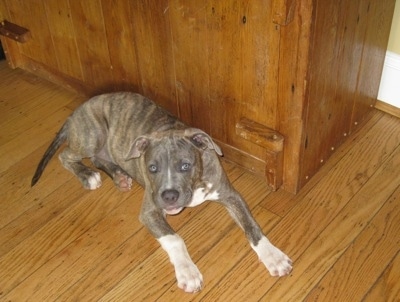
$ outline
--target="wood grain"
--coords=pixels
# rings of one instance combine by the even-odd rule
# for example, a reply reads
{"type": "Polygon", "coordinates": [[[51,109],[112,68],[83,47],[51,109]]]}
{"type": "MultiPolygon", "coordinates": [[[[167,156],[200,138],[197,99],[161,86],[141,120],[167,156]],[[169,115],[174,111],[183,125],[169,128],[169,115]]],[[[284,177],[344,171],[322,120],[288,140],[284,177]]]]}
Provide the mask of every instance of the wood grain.
{"type": "Polygon", "coordinates": [[[32,38],[26,43],[17,45],[20,52],[28,57],[33,58],[42,63],[52,68],[58,68],[56,55],[50,31],[47,22],[45,9],[43,3],[37,3],[29,1],[16,0],[18,1],[6,1],[10,19],[17,24],[30,30],[32,38]]]}
{"type": "Polygon", "coordinates": [[[110,58],[111,67],[114,77],[112,80],[112,89],[116,91],[126,90],[135,91],[140,91],[141,85],[140,86],[141,80],[139,70],[138,57],[135,46],[136,43],[133,29],[135,26],[135,22],[132,22],[132,15],[129,2],[123,1],[112,1],[102,0],[102,10],[104,18],[107,42],[110,58]]]}
{"type": "Polygon", "coordinates": [[[111,65],[111,61],[106,36],[105,21],[103,16],[103,12],[101,4],[101,0],[95,0],[93,1],[69,1],[71,12],[71,17],[75,33],[75,37],[76,41],[82,68],[84,81],[90,85],[96,87],[96,93],[112,90],[112,81],[113,75],[111,65]]]}
{"type": "Polygon", "coordinates": [[[279,67],[277,93],[277,130],[286,138],[284,150],[283,184],[283,188],[290,192],[295,193],[304,185],[301,172],[302,151],[305,145],[305,133],[304,124],[306,120],[307,108],[305,100],[308,83],[303,80],[308,78],[309,59],[311,30],[314,9],[312,1],[301,1],[295,7],[294,20],[287,25],[278,27],[280,31],[279,50],[279,67]]]}
{"type": "Polygon", "coordinates": [[[77,34],[76,30],[72,21],[72,13],[68,0],[64,0],[60,1],[56,0],[42,2],[45,8],[48,25],[57,58],[57,69],[62,71],[67,75],[78,80],[84,81],[82,64],[79,52],[76,34],[77,34]]]}
{"type": "Polygon", "coordinates": [[[175,84],[178,103],[179,115],[182,119],[189,124],[203,129],[209,134],[212,126],[210,118],[210,111],[211,111],[209,98],[205,94],[209,89],[209,69],[208,58],[209,47],[207,25],[207,13],[210,9],[208,1],[169,1],[168,14],[170,16],[171,32],[173,39],[174,47],[172,48],[174,61],[176,80],[175,84]]]}
{"type": "MultiPolygon", "coordinates": [[[[323,212],[329,210],[329,217],[335,217],[323,231],[314,240],[298,260],[300,264],[289,280],[279,280],[266,296],[271,300],[292,298],[296,300],[303,300],[311,289],[317,284],[316,288],[310,294],[310,301],[326,300],[334,296],[341,300],[359,300],[364,294],[361,285],[367,288],[372,286],[376,276],[371,275],[372,282],[366,278],[373,272],[380,275],[379,268],[371,267],[368,261],[356,264],[355,263],[370,255],[371,251],[366,247],[376,247],[380,254],[373,262],[378,267],[382,267],[381,261],[385,261],[382,252],[389,252],[388,257],[393,257],[391,249],[397,252],[396,242],[398,236],[393,233],[387,235],[393,239],[389,248],[383,246],[381,250],[376,243],[361,239],[364,232],[368,233],[371,226],[364,221],[374,221],[377,214],[386,216],[384,209],[380,206],[386,201],[385,205],[395,211],[392,217],[398,217],[394,204],[390,205],[391,196],[398,186],[400,179],[396,174],[395,169],[391,169],[392,165],[397,166],[393,159],[398,157],[400,150],[396,150],[393,155],[383,167],[375,173],[351,201],[335,216],[334,209],[327,204],[322,207],[310,221],[309,226],[313,225],[312,221],[328,219],[323,212]],[[285,289],[292,283],[298,283],[298,291],[293,291],[289,294],[285,289]],[[322,272],[328,272],[323,278],[322,284],[318,284],[322,272]],[[346,286],[349,290],[340,292],[335,289],[346,286]],[[366,269],[369,273],[361,273],[362,269],[366,269]],[[349,280],[346,276],[351,276],[349,280]],[[356,292],[356,288],[361,291],[356,292]]],[[[393,224],[388,220],[389,225],[393,224]]],[[[379,241],[379,236],[375,239],[379,241]]]]}
{"type": "Polygon", "coordinates": [[[137,57],[138,68],[140,75],[140,92],[154,100],[172,113],[177,115],[178,109],[176,97],[175,76],[172,38],[171,36],[169,12],[169,5],[167,0],[160,1],[129,1],[131,14],[131,20],[134,20],[132,27],[135,40],[134,46],[137,57]]]}
{"type": "Polygon", "coordinates": [[[302,158],[302,165],[300,181],[304,185],[308,180],[326,161],[350,133],[362,125],[364,121],[370,117],[370,113],[375,103],[379,86],[381,70],[381,63],[384,58],[385,51],[381,53],[380,49],[386,49],[387,38],[377,33],[388,26],[387,22],[391,22],[391,15],[393,11],[393,3],[370,3],[366,1],[336,2],[321,0],[316,2],[317,13],[313,24],[313,42],[310,53],[313,59],[309,68],[310,75],[307,94],[308,110],[305,127],[304,147],[302,158]]]}
{"type": "Polygon", "coordinates": [[[400,261],[399,252],[397,252],[396,256],[391,262],[385,269],[384,273],[382,274],[374,285],[372,289],[364,296],[364,301],[377,301],[380,299],[387,301],[394,301],[399,298],[400,292],[400,285],[398,281],[400,277],[400,261]]]}
{"type": "MultiPolygon", "coordinates": [[[[365,192],[363,204],[368,202],[368,206],[377,201],[381,204],[383,199],[387,201],[382,208],[376,207],[377,211],[368,211],[368,207],[364,206],[363,210],[369,215],[374,216],[369,224],[364,225],[365,217],[358,220],[354,219],[349,226],[348,232],[353,232],[356,227],[364,228],[360,233],[340,257],[333,268],[328,273],[313,291],[309,295],[310,301],[323,300],[330,296],[334,295],[340,300],[361,300],[368,291],[374,284],[376,280],[376,275],[380,275],[398,252],[398,245],[393,243],[400,242],[400,227],[393,221],[399,218],[400,211],[400,207],[398,203],[400,192],[399,188],[389,197],[387,193],[382,196],[382,190],[376,190],[380,187],[374,187],[372,192],[365,192]],[[337,292],[335,288],[339,288],[345,284],[349,289],[346,291],[337,292]],[[373,201],[369,196],[374,196],[373,201]]],[[[340,246],[336,246],[336,250],[340,250],[340,246]]],[[[394,178],[395,186],[398,179],[394,178]]],[[[341,228],[346,231],[341,222],[341,228]]],[[[383,181],[381,185],[386,185],[383,181]]]]}
{"type": "Polygon", "coordinates": [[[378,2],[362,2],[361,6],[364,11],[367,18],[367,24],[363,43],[364,47],[360,68],[356,94],[354,101],[354,108],[351,126],[355,128],[359,125],[375,105],[378,92],[376,88],[380,86],[380,80],[383,68],[379,66],[384,60],[385,56],[385,52],[381,53],[379,49],[387,49],[388,39],[379,33],[391,24],[395,3],[388,0],[377,3],[378,2]],[[371,78],[371,74],[376,75],[371,78]]]}

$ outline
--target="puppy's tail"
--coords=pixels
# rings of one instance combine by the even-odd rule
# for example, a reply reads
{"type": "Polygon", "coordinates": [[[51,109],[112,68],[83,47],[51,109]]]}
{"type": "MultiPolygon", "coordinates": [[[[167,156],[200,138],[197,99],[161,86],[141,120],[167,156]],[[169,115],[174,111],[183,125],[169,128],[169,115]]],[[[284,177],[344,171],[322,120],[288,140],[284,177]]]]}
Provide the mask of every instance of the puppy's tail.
{"type": "Polygon", "coordinates": [[[62,127],[46,151],[41,160],[32,179],[31,184],[32,187],[37,183],[49,161],[54,155],[59,148],[66,140],[68,131],[67,132],[68,127],[67,126],[68,122],[66,122],[62,127]]]}

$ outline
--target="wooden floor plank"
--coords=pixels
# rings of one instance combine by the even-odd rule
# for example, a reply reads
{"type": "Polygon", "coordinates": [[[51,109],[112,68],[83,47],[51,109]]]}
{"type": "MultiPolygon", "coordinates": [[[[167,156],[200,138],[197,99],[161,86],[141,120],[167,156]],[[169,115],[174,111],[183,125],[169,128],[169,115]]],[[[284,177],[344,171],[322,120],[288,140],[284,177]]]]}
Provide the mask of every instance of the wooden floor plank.
{"type": "MultiPolygon", "coordinates": [[[[148,231],[142,228],[118,247],[113,251],[105,256],[101,264],[93,267],[88,267],[84,276],[76,282],[71,284],[61,292],[59,297],[54,301],[97,301],[113,289],[118,284],[124,280],[134,269],[140,267],[143,269],[143,264],[149,256],[154,254],[159,249],[159,245],[157,241],[149,235],[148,231]]],[[[131,290],[137,286],[135,281],[128,286],[131,290]]],[[[158,287],[162,280],[155,281],[158,287]]],[[[150,263],[149,267],[155,266],[156,263],[150,263]]],[[[163,255],[161,250],[158,252],[163,255]]],[[[168,264],[167,260],[164,264],[168,264]]],[[[161,269],[156,267],[154,269],[161,269]]]]}
{"type": "MultiPolygon", "coordinates": [[[[58,191],[54,191],[50,194],[36,202],[33,201],[29,208],[22,210],[18,213],[15,211],[15,215],[21,213],[18,217],[14,217],[10,222],[0,229],[0,241],[2,244],[0,247],[0,257],[7,253],[20,243],[33,234],[62,212],[70,207],[74,201],[78,199],[83,194],[77,187],[76,179],[71,179],[71,180],[63,183],[63,191],[64,193],[61,197],[58,191]]],[[[9,220],[12,213],[13,215],[12,209],[8,209],[10,213],[7,217],[9,220]]],[[[31,199],[27,199],[28,204],[31,199]]]]}
{"type": "MultiPolygon", "coordinates": [[[[118,195],[120,195],[118,199],[122,201],[120,205],[92,228],[83,233],[67,246],[48,260],[33,274],[28,277],[4,297],[12,301],[25,301],[31,299],[35,301],[53,301],[57,300],[59,295],[71,284],[78,282],[87,272],[87,267],[95,267],[99,265],[107,255],[118,247],[118,243],[126,241],[132,234],[138,231],[141,227],[132,228],[132,222],[132,217],[137,217],[140,209],[130,201],[129,195],[138,193],[138,188],[128,193],[111,194],[117,196],[105,202],[110,204],[114,203],[118,195]]],[[[88,213],[81,212],[83,216],[88,215],[88,213]]],[[[81,228],[85,228],[84,223],[81,228]]]]}
{"type": "Polygon", "coordinates": [[[62,107],[77,99],[81,101],[83,97],[67,91],[55,85],[28,74],[20,70],[16,70],[7,77],[2,79],[2,83],[0,83],[0,102],[1,116],[0,125],[3,129],[7,124],[7,132],[2,132],[0,136],[0,145],[32,126],[41,122],[44,116],[48,116],[62,107]],[[32,97],[37,100],[34,102],[30,101],[32,97]]]}
{"type": "Polygon", "coordinates": [[[398,301],[400,294],[400,252],[398,252],[394,259],[379,278],[370,291],[366,295],[363,300],[365,302],[388,301],[386,302],[398,301]]]}
{"type": "MultiPolygon", "coordinates": [[[[27,132],[34,125],[39,126],[43,123],[44,117],[49,116],[53,116],[56,112],[62,108],[66,108],[71,101],[64,98],[60,98],[65,101],[56,103],[52,100],[60,95],[60,93],[56,93],[49,96],[41,97],[42,101],[33,108],[18,108],[18,112],[16,117],[9,121],[8,120],[8,125],[0,125],[3,127],[7,126],[7,133],[3,133],[0,138],[0,144],[4,144],[22,133],[27,132]]],[[[62,122],[58,125],[56,125],[56,132],[62,126],[62,122]]],[[[73,111],[68,111],[69,114],[73,111]]]]}
{"type": "MultiPolygon", "coordinates": [[[[47,147],[47,143],[40,148],[18,162],[2,173],[0,173],[0,183],[1,191],[0,195],[2,200],[0,204],[0,228],[11,222],[32,207],[40,207],[41,202],[48,195],[56,191],[72,178],[72,174],[61,167],[60,162],[56,159],[52,160],[47,167],[42,178],[40,180],[37,185],[32,188],[30,184],[33,175],[39,160],[47,147]]],[[[79,187],[79,181],[75,178],[73,182],[77,190],[79,187]]],[[[55,193],[60,195],[60,192],[55,193]]]]}
{"type": "Polygon", "coordinates": [[[65,108],[61,108],[49,116],[44,116],[40,125],[34,125],[22,134],[18,135],[9,141],[1,145],[0,152],[0,172],[3,172],[11,166],[26,157],[30,155],[35,148],[49,142],[48,137],[53,136],[54,137],[57,131],[61,128],[62,124],[71,113],[72,112],[65,108]],[[35,138],[33,139],[26,139],[28,138],[35,138]]]}
{"type": "MultiPolygon", "coordinates": [[[[336,301],[360,301],[374,284],[377,278],[384,270],[398,252],[400,240],[400,226],[398,222],[400,218],[400,185],[385,203],[381,201],[388,197],[381,198],[382,191],[378,190],[369,193],[375,193],[365,197],[367,202],[371,198],[380,200],[383,205],[380,210],[351,245],[341,256],[334,266],[311,293],[307,298],[308,301],[328,301],[329,297],[335,297],[336,301]],[[347,287],[347,291],[340,291],[336,289],[347,287]]],[[[400,168],[400,159],[393,167],[398,172],[400,168]]],[[[355,221],[358,226],[360,222],[355,221]]],[[[364,219],[360,221],[365,221],[368,219],[364,219]]]]}
{"type": "Polygon", "coordinates": [[[116,195],[114,186],[98,191],[91,192],[82,189],[80,198],[74,202],[69,208],[49,221],[41,228],[31,236],[6,254],[0,258],[0,266],[2,269],[0,272],[0,291],[4,295],[9,292],[73,241],[79,236],[95,225],[100,220],[117,206],[124,200],[111,198],[116,195]],[[109,202],[114,199],[115,201],[109,202]]]}
{"type": "MultiPolygon", "coordinates": [[[[381,167],[352,199],[334,218],[325,228],[322,232],[311,244],[298,260],[296,268],[288,280],[279,280],[270,291],[266,294],[265,298],[274,301],[284,301],[290,298],[301,302],[326,273],[334,271],[340,264],[337,263],[338,259],[347,259],[346,250],[352,243],[364,230],[368,228],[368,223],[380,210],[382,206],[391,196],[394,190],[399,186],[400,180],[400,175],[398,171],[400,168],[400,148],[398,148],[391,158],[385,165],[381,167]]],[[[332,278],[337,282],[345,282],[344,272],[340,272],[344,274],[335,274],[332,278]]],[[[330,297],[339,295],[335,289],[336,287],[329,283],[329,287],[333,292],[328,293],[330,297]]],[[[352,284],[358,284],[357,280],[351,280],[352,284]]],[[[321,301],[327,301],[327,297],[323,297],[321,301]]],[[[358,265],[357,270],[362,269],[358,265]]],[[[389,207],[393,209],[393,204],[389,207]]],[[[312,297],[309,301],[313,301],[312,297]]],[[[353,301],[357,301],[356,297],[353,301]]]]}

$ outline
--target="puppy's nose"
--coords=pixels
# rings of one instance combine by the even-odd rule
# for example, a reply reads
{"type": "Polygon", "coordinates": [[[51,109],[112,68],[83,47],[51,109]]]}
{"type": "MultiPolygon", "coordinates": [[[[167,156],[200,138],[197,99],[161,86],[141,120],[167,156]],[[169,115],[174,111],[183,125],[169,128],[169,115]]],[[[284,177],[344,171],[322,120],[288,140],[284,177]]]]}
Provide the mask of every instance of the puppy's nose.
{"type": "Polygon", "coordinates": [[[176,202],[177,201],[179,197],[179,193],[178,191],[173,189],[169,189],[162,192],[161,196],[164,202],[168,204],[172,204],[176,202]]]}

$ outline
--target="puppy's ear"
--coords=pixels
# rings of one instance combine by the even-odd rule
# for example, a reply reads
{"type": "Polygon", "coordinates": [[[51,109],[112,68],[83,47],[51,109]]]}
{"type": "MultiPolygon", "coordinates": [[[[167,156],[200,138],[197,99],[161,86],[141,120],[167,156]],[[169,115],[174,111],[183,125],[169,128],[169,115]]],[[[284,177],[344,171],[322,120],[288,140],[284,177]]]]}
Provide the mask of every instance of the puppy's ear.
{"type": "Polygon", "coordinates": [[[209,135],[202,131],[198,129],[192,128],[185,130],[185,134],[195,146],[203,150],[208,148],[209,149],[215,150],[216,153],[220,156],[224,155],[223,154],[220,148],[212,139],[209,135]]]}
{"type": "Polygon", "coordinates": [[[150,140],[149,138],[144,136],[139,136],[141,137],[136,138],[131,147],[128,153],[127,155],[126,153],[125,159],[128,160],[133,158],[137,158],[141,156],[145,151],[149,145],[150,144],[150,140]]]}

